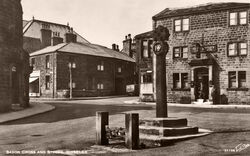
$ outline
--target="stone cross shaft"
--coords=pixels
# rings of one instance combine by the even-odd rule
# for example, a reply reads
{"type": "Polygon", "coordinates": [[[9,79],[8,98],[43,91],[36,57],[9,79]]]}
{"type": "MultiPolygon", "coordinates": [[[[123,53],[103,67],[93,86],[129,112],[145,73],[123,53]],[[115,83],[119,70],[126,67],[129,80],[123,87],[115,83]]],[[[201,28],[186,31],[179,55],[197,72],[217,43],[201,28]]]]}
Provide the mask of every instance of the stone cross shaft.
{"type": "Polygon", "coordinates": [[[168,41],[170,35],[168,29],[162,26],[158,26],[154,31],[153,33],[153,37],[156,42],[154,43],[153,48],[154,53],[155,51],[156,57],[156,117],[159,118],[163,118],[168,117],[167,104],[167,95],[166,76],[166,55],[169,49],[169,46],[167,42],[165,41],[168,41]]]}

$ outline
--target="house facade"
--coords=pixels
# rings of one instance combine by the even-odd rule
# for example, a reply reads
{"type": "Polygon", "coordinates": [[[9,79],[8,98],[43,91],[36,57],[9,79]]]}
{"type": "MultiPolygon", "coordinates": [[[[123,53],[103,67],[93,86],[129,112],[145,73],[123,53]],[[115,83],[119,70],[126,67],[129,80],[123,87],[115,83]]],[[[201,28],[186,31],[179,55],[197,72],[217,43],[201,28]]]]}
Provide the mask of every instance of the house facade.
{"type": "Polygon", "coordinates": [[[76,42],[85,43],[89,43],[89,41],[88,41],[76,32],[74,31],[72,27],[70,27],[68,23],[67,25],[46,21],[38,20],[33,17],[33,19],[29,21],[23,20],[23,46],[24,50],[30,53],[44,48],[48,46],[51,46],[56,45],[63,42],[66,42],[71,39],[72,36],[67,35],[65,34],[73,32],[73,37],[75,37],[76,42]]]}
{"type": "Polygon", "coordinates": [[[0,33],[0,81],[1,79],[0,88],[0,112],[6,112],[11,110],[13,104],[17,104],[23,107],[28,107],[29,105],[28,87],[29,71],[29,55],[23,50],[22,45],[23,41],[22,34],[22,8],[20,0],[0,0],[0,28],[1,26],[0,33]]]}
{"type": "Polygon", "coordinates": [[[67,43],[62,43],[55,46],[50,46],[41,50],[31,53],[30,62],[33,67],[33,72],[30,76],[30,96],[56,98],[66,98],[72,96],[73,97],[96,96],[119,95],[126,94],[126,85],[134,84],[135,60],[120,52],[98,45],[86,43],[69,42],[67,43]]]}
{"type": "MultiPolygon", "coordinates": [[[[234,104],[250,104],[250,58],[249,54],[250,42],[250,3],[212,3],[188,8],[176,9],[166,9],[153,17],[153,29],[160,25],[168,28],[171,35],[168,42],[170,48],[166,58],[167,76],[167,94],[168,102],[179,103],[189,103],[199,101],[210,104],[221,104],[225,103],[234,104]]],[[[139,35],[138,40],[137,53],[142,54],[145,48],[150,52],[150,32],[148,36],[139,35]]],[[[155,56],[149,59],[149,63],[145,63],[148,71],[151,64],[153,64],[151,68],[153,73],[151,76],[154,87],[155,56]]],[[[155,94],[152,86],[151,95],[155,94]]],[[[143,56],[139,58],[143,61],[143,56]]],[[[140,71],[140,75],[144,74],[140,71]]]]}

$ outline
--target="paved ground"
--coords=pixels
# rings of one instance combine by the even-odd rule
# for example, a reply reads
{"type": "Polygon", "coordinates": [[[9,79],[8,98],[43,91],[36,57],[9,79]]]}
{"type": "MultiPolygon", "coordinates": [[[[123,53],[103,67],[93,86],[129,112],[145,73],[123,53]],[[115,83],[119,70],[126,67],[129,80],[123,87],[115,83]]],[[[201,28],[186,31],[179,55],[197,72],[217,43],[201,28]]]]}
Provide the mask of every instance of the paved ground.
{"type": "MultiPolygon", "coordinates": [[[[62,102],[56,101],[49,103],[57,108],[55,110],[47,113],[16,121],[10,122],[0,126],[0,152],[4,153],[8,150],[56,150],[60,149],[75,150],[88,150],[91,155],[98,152],[91,147],[95,141],[95,111],[109,111],[111,115],[110,118],[110,126],[118,127],[120,126],[124,127],[124,115],[119,114],[126,111],[139,112],[140,118],[151,117],[155,116],[154,106],[150,106],[141,104],[139,105],[123,104],[123,101],[136,99],[132,97],[121,97],[123,98],[118,98],[91,100],[64,101],[62,102]]],[[[176,143],[172,146],[134,151],[127,151],[124,153],[106,153],[106,155],[192,155],[249,155],[250,151],[250,147],[238,152],[226,152],[223,150],[233,150],[238,145],[242,143],[241,147],[246,146],[250,143],[250,109],[227,109],[175,107],[169,106],[169,116],[183,117],[187,117],[189,121],[189,125],[197,125],[197,126],[215,131],[215,133],[208,136],[176,143]]],[[[100,150],[99,153],[106,152],[108,150],[100,150]]]]}

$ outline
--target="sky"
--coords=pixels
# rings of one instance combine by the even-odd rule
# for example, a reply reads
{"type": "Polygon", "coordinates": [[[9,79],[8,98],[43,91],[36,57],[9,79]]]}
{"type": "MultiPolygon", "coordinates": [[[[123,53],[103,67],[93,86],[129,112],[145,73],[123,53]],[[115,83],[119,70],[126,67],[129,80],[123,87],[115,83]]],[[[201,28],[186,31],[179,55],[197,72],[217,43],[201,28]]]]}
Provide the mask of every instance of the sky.
{"type": "Polygon", "coordinates": [[[34,15],[35,19],[58,23],[66,25],[68,23],[78,33],[90,42],[96,44],[102,45],[111,48],[112,43],[118,44],[121,51],[122,47],[122,42],[127,34],[131,34],[133,37],[138,34],[152,30],[152,17],[166,8],[172,8],[187,7],[211,2],[215,3],[220,2],[245,2],[250,3],[250,0],[186,0],[22,0],[23,14],[23,20],[31,20],[34,15]]]}

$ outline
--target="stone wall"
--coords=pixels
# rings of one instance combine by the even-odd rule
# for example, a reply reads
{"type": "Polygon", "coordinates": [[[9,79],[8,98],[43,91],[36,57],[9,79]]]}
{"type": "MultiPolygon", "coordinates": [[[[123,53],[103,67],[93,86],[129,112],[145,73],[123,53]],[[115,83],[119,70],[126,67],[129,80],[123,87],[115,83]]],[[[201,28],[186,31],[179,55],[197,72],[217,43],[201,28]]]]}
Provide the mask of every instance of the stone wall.
{"type": "Polygon", "coordinates": [[[0,3],[0,56],[1,54],[0,61],[0,81],[1,79],[0,88],[0,112],[4,112],[10,110],[12,103],[18,103],[25,107],[29,106],[28,105],[28,95],[27,90],[28,86],[27,82],[29,77],[27,77],[29,68],[28,67],[28,55],[23,51],[22,46],[23,42],[22,37],[22,9],[21,5],[20,0],[1,0],[0,3]]]}
{"type": "MultiPolygon", "coordinates": [[[[133,63],[116,59],[110,58],[92,56],[57,52],[58,53],[46,54],[31,57],[36,59],[36,63],[33,70],[40,70],[40,81],[41,97],[60,98],[65,97],[69,97],[69,85],[70,79],[68,62],[75,62],[75,68],[72,68],[72,82],[76,84],[73,90],[73,97],[94,96],[100,96],[115,95],[119,94],[116,87],[117,80],[124,82],[122,84],[123,88],[120,94],[126,94],[126,85],[130,84],[134,84],[135,79],[134,74],[135,68],[133,63]],[[50,74],[51,82],[50,80],[51,85],[50,89],[45,89],[45,76],[50,74]],[[50,55],[50,65],[51,63],[50,69],[45,69],[45,61],[46,55],[50,55]],[[104,71],[98,71],[97,67],[102,61],[104,65],[104,71]],[[97,90],[97,83],[101,83],[105,86],[103,90],[97,90]],[[118,72],[118,67],[121,67],[122,69],[121,73],[118,72]]],[[[122,89],[118,89],[119,91],[122,89]]]]}

